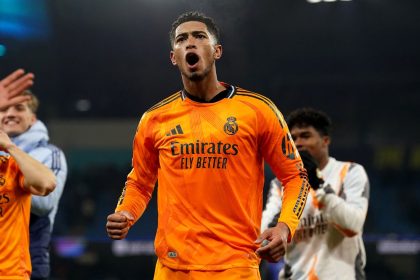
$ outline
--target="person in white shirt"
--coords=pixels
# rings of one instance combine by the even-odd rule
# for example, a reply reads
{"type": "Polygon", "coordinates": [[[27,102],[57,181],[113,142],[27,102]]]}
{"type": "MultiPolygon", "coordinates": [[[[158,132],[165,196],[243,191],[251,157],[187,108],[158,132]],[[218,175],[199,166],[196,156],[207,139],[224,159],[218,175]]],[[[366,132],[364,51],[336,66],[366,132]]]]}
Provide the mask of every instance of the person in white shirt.
{"type": "MultiPolygon", "coordinates": [[[[290,114],[287,121],[294,141],[301,155],[304,165],[307,170],[311,187],[301,219],[294,238],[288,245],[286,254],[283,259],[285,263],[279,275],[279,279],[326,279],[330,280],[339,279],[365,279],[364,267],[367,261],[362,238],[363,227],[367,214],[369,195],[369,180],[364,168],[360,165],[352,162],[339,161],[329,155],[331,120],[324,112],[309,108],[302,108],[294,111],[290,114]]],[[[276,221],[281,210],[282,194],[282,185],[276,178],[271,181],[269,195],[263,214],[261,229],[262,232],[269,227],[272,221],[276,221]]]]}

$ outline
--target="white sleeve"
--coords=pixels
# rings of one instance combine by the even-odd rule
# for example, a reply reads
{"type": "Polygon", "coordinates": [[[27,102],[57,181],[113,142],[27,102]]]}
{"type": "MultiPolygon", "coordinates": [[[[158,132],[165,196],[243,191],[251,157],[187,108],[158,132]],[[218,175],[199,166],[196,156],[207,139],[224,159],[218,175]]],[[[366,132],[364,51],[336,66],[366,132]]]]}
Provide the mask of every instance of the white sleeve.
{"type": "Polygon", "coordinates": [[[55,173],[56,180],[57,184],[55,190],[46,196],[40,196],[32,195],[31,202],[31,212],[39,216],[44,216],[49,214],[54,208],[54,207],[58,207],[59,201],[63,191],[67,176],[67,164],[66,159],[63,152],[59,149],[51,145],[50,144],[49,148],[43,148],[35,149],[29,154],[33,157],[42,163],[55,173]]]}
{"type": "Polygon", "coordinates": [[[261,233],[268,228],[269,225],[277,216],[277,220],[278,219],[282,204],[282,187],[280,181],[276,178],[270,181],[270,187],[266,204],[262,216],[261,229],[261,233]]]}
{"type": "Polygon", "coordinates": [[[353,236],[361,232],[366,218],[368,206],[369,192],[369,183],[367,175],[363,167],[360,165],[352,163],[343,183],[343,194],[340,196],[336,195],[329,186],[317,190],[316,194],[317,198],[324,206],[324,210],[330,219],[330,221],[334,223],[341,232],[347,236],[353,236]]]}

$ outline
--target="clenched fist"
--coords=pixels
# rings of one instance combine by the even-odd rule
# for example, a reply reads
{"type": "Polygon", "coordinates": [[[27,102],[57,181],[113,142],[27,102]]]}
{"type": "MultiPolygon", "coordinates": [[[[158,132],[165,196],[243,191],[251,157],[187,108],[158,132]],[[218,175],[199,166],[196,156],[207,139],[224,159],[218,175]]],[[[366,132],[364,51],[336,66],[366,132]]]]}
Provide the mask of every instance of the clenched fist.
{"type": "Polygon", "coordinates": [[[126,211],[121,211],[109,215],[107,218],[106,228],[108,235],[110,238],[119,240],[125,238],[130,228],[134,221],[134,218],[131,213],[130,213],[126,211]]]}

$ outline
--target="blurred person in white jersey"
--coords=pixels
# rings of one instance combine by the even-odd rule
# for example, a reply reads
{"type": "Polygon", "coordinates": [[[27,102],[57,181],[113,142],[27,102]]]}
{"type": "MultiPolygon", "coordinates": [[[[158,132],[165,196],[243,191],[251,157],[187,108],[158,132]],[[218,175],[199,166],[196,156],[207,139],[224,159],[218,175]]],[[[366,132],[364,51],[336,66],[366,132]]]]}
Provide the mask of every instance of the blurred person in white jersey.
{"type": "MultiPolygon", "coordinates": [[[[369,183],[367,175],[363,167],[357,163],[341,161],[329,156],[331,122],[329,117],[323,112],[310,108],[304,108],[293,111],[287,120],[292,137],[301,155],[304,165],[307,170],[311,188],[302,217],[293,240],[288,244],[287,251],[284,257],[284,265],[279,274],[279,279],[317,279],[321,280],[346,279],[365,279],[364,269],[366,262],[366,256],[362,236],[363,227],[367,214],[369,195],[369,183]]],[[[283,187],[276,177],[270,184],[269,196],[263,214],[261,232],[271,226],[272,221],[276,221],[282,207],[283,187]]]]}

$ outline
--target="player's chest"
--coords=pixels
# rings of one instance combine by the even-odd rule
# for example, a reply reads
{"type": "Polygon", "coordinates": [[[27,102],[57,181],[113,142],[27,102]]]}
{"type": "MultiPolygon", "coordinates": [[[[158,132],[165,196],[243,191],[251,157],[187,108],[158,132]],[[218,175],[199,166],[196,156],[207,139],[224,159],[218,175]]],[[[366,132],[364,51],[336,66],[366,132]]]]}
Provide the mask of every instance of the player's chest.
{"type": "Polygon", "coordinates": [[[204,154],[236,154],[241,150],[257,144],[257,133],[256,129],[257,125],[255,121],[243,112],[237,109],[227,110],[222,110],[211,107],[205,107],[192,110],[187,110],[165,114],[159,123],[155,141],[155,147],[162,153],[168,153],[173,155],[182,154],[195,154],[199,153],[204,154]]]}

